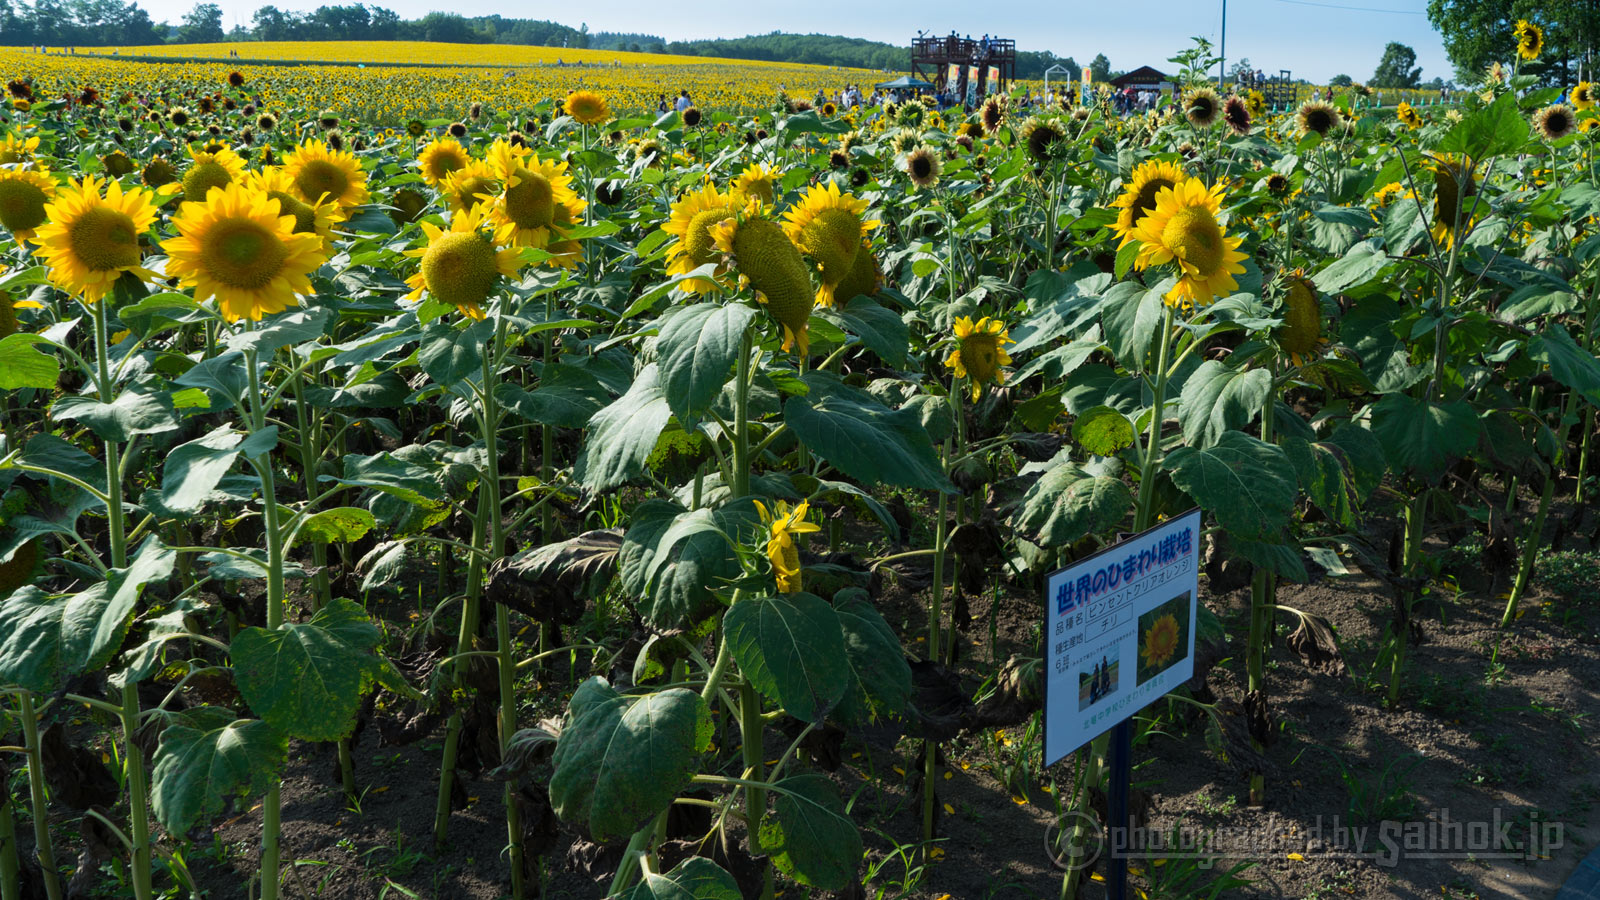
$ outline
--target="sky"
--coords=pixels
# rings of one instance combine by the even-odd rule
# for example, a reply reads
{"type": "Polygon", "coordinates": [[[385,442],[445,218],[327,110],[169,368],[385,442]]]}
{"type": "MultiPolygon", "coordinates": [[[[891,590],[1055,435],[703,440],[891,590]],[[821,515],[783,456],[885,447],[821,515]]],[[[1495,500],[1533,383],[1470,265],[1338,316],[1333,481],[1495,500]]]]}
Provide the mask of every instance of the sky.
{"type": "MultiPolygon", "coordinates": [[[[914,4],[883,4],[850,0],[810,0],[804,3],[774,4],[735,0],[699,0],[691,4],[641,0],[607,0],[595,6],[509,4],[499,0],[379,0],[371,5],[384,6],[412,19],[441,8],[470,16],[492,14],[557,21],[575,27],[586,21],[591,31],[651,32],[670,40],[741,36],[777,31],[838,34],[907,45],[920,29],[939,35],[954,30],[977,38],[985,33],[1014,38],[1020,50],[1048,50],[1084,63],[1103,52],[1117,71],[1149,64],[1160,69],[1197,34],[1220,44],[1224,0],[1137,0],[1130,2],[1045,3],[1040,0],[991,4],[966,0],[922,0],[914,4]]],[[[1440,38],[1425,16],[1426,0],[1232,0],[1227,3],[1226,54],[1231,63],[1241,57],[1271,74],[1287,67],[1296,76],[1323,83],[1336,74],[1348,74],[1360,82],[1370,78],[1389,40],[1412,46],[1425,79],[1454,76],[1440,38]]],[[[156,21],[178,22],[196,0],[138,0],[156,21]]],[[[217,0],[224,10],[225,27],[250,23],[258,0],[217,0]]],[[[330,0],[282,0],[274,5],[286,10],[310,10],[330,0]]]]}

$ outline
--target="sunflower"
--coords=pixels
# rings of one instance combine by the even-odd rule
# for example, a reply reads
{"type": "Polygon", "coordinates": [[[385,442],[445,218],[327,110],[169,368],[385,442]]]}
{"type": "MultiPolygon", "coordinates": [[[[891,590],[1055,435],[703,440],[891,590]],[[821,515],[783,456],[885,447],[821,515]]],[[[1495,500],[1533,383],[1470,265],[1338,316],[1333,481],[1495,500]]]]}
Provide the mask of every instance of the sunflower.
{"type": "Polygon", "coordinates": [[[977,122],[968,121],[963,123],[957,130],[957,136],[966,136],[976,140],[984,137],[984,130],[982,125],[977,122]]]}
{"type": "Polygon", "coordinates": [[[1222,102],[1216,91],[1208,86],[1189,91],[1184,100],[1184,113],[1190,124],[1197,128],[1207,128],[1214,124],[1222,111],[1222,102]]]}
{"type": "Polygon", "coordinates": [[[1245,96],[1245,101],[1251,115],[1256,116],[1262,115],[1266,110],[1266,98],[1264,93],[1260,90],[1252,89],[1247,92],[1245,96]]]}
{"type": "Polygon", "coordinates": [[[176,179],[176,173],[170,162],[163,157],[153,157],[146,165],[141,172],[141,179],[146,186],[154,188],[172,184],[176,179]]]}
{"type": "Polygon", "coordinates": [[[729,189],[730,198],[742,204],[746,200],[754,199],[768,206],[775,202],[775,183],[778,178],[778,173],[763,163],[754,163],[745,168],[731,183],[729,189]]]}
{"type": "Polygon", "coordinates": [[[336,150],[319,140],[309,139],[302,143],[284,158],[284,168],[293,184],[295,194],[304,201],[314,203],[326,198],[347,210],[368,202],[367,176],[356,157],[347,151],[336,150]]]}
{"type": "Polygon", "coordinates": [[[544,160],[501,139],[490,148],[488,163],[503,187],[493,198],[494,205],[489,215],[498,227],[497,238],[500,243],[522,247],[544,248],[549,242],[558,204],[577,205],[580,210],[583,203],[570,188],[571,180],[566,161],[544,160]]]}
{"type": "Polygon", "coordinates": [[[1237,135],[1247,135],[1251,128],[1252,113],[1248,103],[1238,95],[1230,95],[1223,104],[1223,119],[1233,133],[1237,135]]]}
{"type": "Polygon", "coordinates": [[[1572,104],[1579,111],[1587,110],[1595,106],[1596,102],[1594,83],[1580,81],[1571,91],[1569,96],[1572,104]]]}
{"type": "Polygon", "coordinates": [[[979,119],[985,132],[992,135],[998,132],[1005,122],[1006,116],[1006,105],[1003,95],[990,96],[983,104],[979,114],[979,119]]]}
{"type": "Polygon", "coordinates": [[[666,152],[664,147],[656,140],[647,138],[638,142],[634,148],[635,162],[653,168],[661,168],[666,152]]]}
{"type": "Polygon", "coordinates": [[[420,258],[421,264],[418,272],[406,281],[414,290],[405,299],[419,300],[425,292],[436,299],[452,304],[464,315],[477,321],[485,318],[484,309],[502,278],[514,277],[519,263],[519,251],[515,248],[498,248],[484,218],[482,207],[463,210],[453,214],[448,228],[440,228],[427,221],[420,223],[428,242],[426,247],[405,251],[405,255],[420,258]]]}
{"type": "Polygon", "coordinates": [[[390,198],[388,214],[391,220],[400,227],[420,219],[429,209],[429,200],[423,193],[408,187],[401,187],[390,198]]]}
{"type": "Polygon", "coordinates": [[[800,548],[795,536],[820,531],[819,524],[806,521],[809,504],[804,501],[791,509],[785,501],[778,501],[774,515],[761,501],[755,500],[762,523],[768,526],[769,533],[766,552],[772,564],[778,591],[787,594],[798,593],[802,588],[800,548]]]}
{"type": "Polygon", "coordinates": [[[1034,161],[1042,164],[1049,161],[1053,146],[1066,137],[1065,132],[1058,121],[1051,119],[1043,119],[1036,116],[1028,119],[1023,125],[1022,136],[1029,155],[1034,161]]]}
{"type": "Polygon", "coordinates": [[[231,184],[209,194],[204,203],[185,203],[172,222],[179,235],[161,243],[168,256],[167,272],[192,289],[198,302],[216,297],[222,317],[231,322],[247,319],[254,321],[287,308],[314,291],[308,276],[326,261],[322,240],[315,232],[295,233],[296,216],[282,214],[281,204],[263,191],[246,189],[242,184],[231,184]]]}
{"type": "Polygon", "coordinates": [[[36,230],[47,221],[46,208],[56,192],[56,183],[45,169],[0,168],[0,223],[19,241],[30,240],[36,230]]]}
{"type": "Polygon", "coordinates": [[[716,247],[726,255],[743,278],[749,282],[757,299],[781,325],[784,337],[781,349],[788,351],[796,346],[803,357],[809,350],[808,322],[815,303],[815,296],[807,269],[800,252],[777,222],[760,214],[758,205],[751,203],[739,216],[731,217],[712,227],[710,232],[716,247]]]}
{"type": "Polygon", "coordinates": [[[896,154],[905,154],[917,148],[922,142],[921,133],[915,128],[900,128],[890,139],[891,146],[896,154]]]}
{"type": "Polygon", "coordinates": [[[59,289],[93,303],[103,299],[123,272],[131,272],[149,281],[157,277],[141,266],[140,236],[149,230],[158,217],[151,193],[140,187],[125,192],[117,181],[87,176],[59,190],[44,210],[49,223],[39,226],[33,239],[50,270],[50,279],[59,289]]]}
{"type": "Polygon", "coordinates": [[[25,137],[17,133],[8,133],[0,143],[0,164],[6,165],[27,164],[32,162],[35,153],[40,144],[40,138],[36,136],[25,137]]]}
{"type": "Polygon", "coordinates": [[[1553,142],[1560,140],[1573,132],[1577,126],[1576,113],[1572,107],[1562,104],[1555,104],[1540,109],[1533,117],[1534,128],[1546,141],[1553,142]]]}
{"type": "Polygon", "coordinates": [[[1372,199],[1375,206],[1379,208],[1387,208],[1397,199],[1406,195],[1406,190],[1400,182],[1390,182],[1375,192],[1372,199]]]}
{"type": "Polygon", "coordinates": [[[1283,307],[1283,324],[1277,328],[1274,335],[1281,350],[1287,354],[1294,365],[1302,366],[1328,343],[1323,334],[1323,322],[1321,309],[1314,286],[1305,278],[1297,275],[1290,279],[1283,307]]]}
{"type": "Polygon", "coordinates": [[[1148,160],[1133,169],[1119,197],[1110,206],[1119,211],[1117,219],[1110,227],[1120,239],[1119,250],[1135,240],[1134,231],[1139,223],[1155,206],[1157,195],[1164,189],[1173,187],[1189,178],[1180,166],[1172,162],[1157,160],[1148,160]]]}
{"type": "Polygon", "coordinates": [[[1342,124],[1342,116],[1339,110],[1332,105],[1324,102],[1307,102],[1300,107],[1297,114],[1297,125],[1301,134],[1314,133],[1325,136],[1334,131],[1339,130],[1342,124]]]}
{"type": "Polygon", "coordinates": [[[239,181],[245,173],[245,161],[225,145],[207,145],[203,147],[192,146],[188,148],[192,162],[182,178],[184,200],[194,202],[203,201],[211,189],[239,181]]]}
{"type": "Polygon", "coordinates": [[[168,110],[168,117],[174,126],[181,128],[187,125],[190,119],[189,111],[183,107],[176,107],[168,110]]]}
{"type": "Polygon", "coordinates": [[[688,128],[695,128],[699,126],[703,117],[701,112],[697,107],[691,106],[682,111],[681,118],[683,125],[688,128]]]}
{"type": "Polygon", "coordinates": [[[849,275],[864,234],[880,225],[878,221],[864,218],[869,202],[840,191],[837,184],[831,181],[826,186],[814,185],[785,214],[784,230],[791,240],[818,264],[822,283],[816,294],[816,302],[826,308],[834,305],[836,286],[849,275]]]}
{"type": "Polygon", "coordinates": [[[1398,120],[1408,128],[1414,130],[1420,128],[1422,124],[1421,117],[1409,103],[1403,100],[1397,106],[1396,113],[1398,120]]]}
{"type": "Polygon", "coordinates": [[[483,202],[485,197],[491,197],[499,191],[499,182],[490,166],[481,160],[472,159],[463,168],[449,174],[440,187],[449,208],[456,211],[472,208],[483,202]]]}
{"type": "Polygon", "coordinates": [[[264,193],[279,203],[280,215],[293,217],[295,221],[292,231],[297,234],[315,234],[321,239],[324,254],[332,255],[333,226],[344,219],[344,211],[329,199],[318,203],[308,203],[295,196],[292,181],[284,170],[278,167],[268,167],[246,175],[242,183],[247,189],[264,193]]]}
{"type": "Polygon", "coordinates": [[[1477,216],[1477,188],[1471,160],[1464,161],[1452,156],[1433,160],[1435,194],[1434,201],[1434,220],[1430,229],[1434,239],[1443,250],[1451,249],[1458,238],[1470,230],[1477,216]]]}
{"type": "Polygon", "coordinates": [[[1143,636],[1140,654],[1147,666],[1156,666],[1164,663],[1177,653],[1180,634],[1180,627],[1175,615],[1168,614],[1157,618],[1143,636]]]}
{"type": "Polygon", "coordinates": [[[612,112],[606,100],[596,93],[586,90],[577,90],[566,96],[564,106],[566,113],[581,124],[588,126],[600,125],[613,117],[612,112]]]}
{"type": "Polygon", "coordinates": [[[1541,53],[1543,46],[1543,33],[1540,27],[1526,20],[1518,20],[1513,28],[1516,44],[1517,54],[1522,60],[1529,61],[1536,59],[1541,53]]]}
{"type": "Polygon", "coordinates": [[[861,246],[857,251],[849,273],[835,288],[834,295],[837,300],[847,302],[858,296],[874,297],[881,291],[884,281],[882,270],[872,251],[870,240],[864,237],[861,246]]]}
{"type": "Polygon", "coordinates": [[[930,148],[921,144],[904,155],[903,167],[916,187],[920,189],[936,186],[943,168],[938,155],[930,148]]]}
{"type": "Polygon", "coordinates": [[[837,116],[838,112],[837,105],[831,101],[826,101],[821,108],[821,115],[831,118],[837,116]]]}
{"type": "Polygon", "coordinates": [[[1579,125],[1580,132],[1587,134],[1600,126],[1600,118],[1592,117],[1588,117],[1580,120],[1579,125]]]}
{"type": "Polygon", "coordinates": [[[960,317],[954,324],[954,334],[957,346],[944,360],[944,364],[958,378],[969,378],[971,385],[971,397],[975,402],[980,395],[982,387],[989,383],[1004,384],[1004,373],[1001,367],[1010,364],[1012,360],[1005,349],[1005,345],[1014,343],[1004,325],[999,319],[984,317],[974,323],[970,317],[960,317]]]}
{"type": "MultiPolygon", "coordinates": [[[[699,190],[686,194],[672,205],[669,218],[661,228],[677,239],[667,250],[668,276],[683,275],[703,265],[716,261],[717,254],[710,232],[711,227],[735,215],[737,211],[737,202],[708,183],[699,190]]],[[[680,287],[690,294],[702,294],[717,290],[719,284],[709,279],[695,278],[682,283],[680,287]]]]}
{"type": "Polygon", "coordinates": [[[429,143],[418,155],[418,167],[425,182],[431,186],[438,187],[453,173],[466,167],[471,160],[471,156],[454,138],[440,138],[429,143]]]}
{"type": "Polygon", "coordinates": [[[551,256],[543,263],[548,266],[572,269],[576,268],[583,256],[582,245],[579,240],[567,238],[568,229],[575,224],[587,204],[585,200],[576,197],[568,201],[558,200],[551,229],[551,239],[545,249],[551,256]]]}
{"type": "Polygon", "coordinates": [[[1154,209],[1139,222],[1135,236],[1142,242],[1135,265],[1141,269],[1168,263],[1176,263],[1180,279],[1165,297],[1169,305],[1188,307],[1208,305],[1219,293],[1225,296],[1239,287],[1233,275],[1246,271],[1240,263],[1248,257],[1238,250],[1243,237],[1227,237],[1216,217],[1221,207],[1223,188],[1220,184],[1208,189],[1198,180],[1191,179],[1160,191],[1154,209]]]}
{"type": "Polygon", "coordinates": [[[230,72],[227,78],[229,85],[236,89],[244,86],[245,82],[245,78],[242,73],[235,70],[230,72]]]}

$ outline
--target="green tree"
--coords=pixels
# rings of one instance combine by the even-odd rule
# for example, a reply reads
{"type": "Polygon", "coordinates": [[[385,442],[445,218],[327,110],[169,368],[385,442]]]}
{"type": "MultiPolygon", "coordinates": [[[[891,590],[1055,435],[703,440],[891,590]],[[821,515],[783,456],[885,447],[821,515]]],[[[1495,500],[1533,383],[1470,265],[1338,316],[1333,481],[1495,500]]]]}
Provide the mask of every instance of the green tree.
{"type": "Polygon", "coordinates": [[[1441,35],[1446,50],[1460,81],[1465,84],[1481,83],[1485,69],[1497,60],[1509,64],[1514,57],[1513,26],[1518,19],[1528,19],[1542,26],[1546,45],[1539,59],[1522,67],[1524,72],[1536,74],[1553,83],[1570,83],[1575,73],[1570,70],[1580,62],[1594,63],[1594,49],[1600,45],[1600,0],[1429,0],[1427,11],[1430,20],[1441,35]]]}
{"type": "Polygon", "coordinates": [[[1354,83],[1352,78],[1349,75],[1341,73],[1333,77],[1329,82],[1330,86],[1341,87],[1349,87],[1354,83]]]}
{"type": "Polygon", "coordinates": [[[214,3],[202,3],[197,5],[183,17],[183,24],[180,30],[180,41],[186,43],[209,43],[222,41],[224,36],[222,7],[214,3]]]}
{"type": "Polygon", "coordinates": [[[1245,80],[1253,76],[1254,71],[1254,67],[1248,58],[1241,58],[1232,65],[1229,72],[1231,81],[1236,83],[1242,80],[1245,80]]]}
{"type": "Polygon", "coordinates": [[[1089,69],[1095,82],[1104,82],[1110,80],[1111,72],[1111,66],[1107,57],[1103,54],[1097,54],[1090,64],[1089,69]]]}
{"type": "Polygon", "coordinates": [[[1416,55],[1412,48],[1398,42],[1389,42],[1369,83],[1371,87],[1388,88],[1415,88],[1419,84],[1422,68],[1415,67],[1416,55]]]}

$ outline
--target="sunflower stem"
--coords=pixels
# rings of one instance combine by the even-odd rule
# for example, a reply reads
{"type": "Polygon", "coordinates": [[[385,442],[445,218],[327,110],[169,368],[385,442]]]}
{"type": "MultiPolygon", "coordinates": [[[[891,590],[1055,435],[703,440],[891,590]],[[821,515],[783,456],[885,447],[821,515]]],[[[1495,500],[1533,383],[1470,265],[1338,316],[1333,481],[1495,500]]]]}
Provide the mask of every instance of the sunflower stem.
{"type": "Polygon", "coordinates": [[[35,854],[44,883],[48,900],[62,900],[63,895],[57,872],[52,840],[49,829],[48,802],[43,772],[42,753],[38,725],[38,717],[31,692],[18,690],[19,711],[26,749],[31,810],[35,842],[35,854]]]}

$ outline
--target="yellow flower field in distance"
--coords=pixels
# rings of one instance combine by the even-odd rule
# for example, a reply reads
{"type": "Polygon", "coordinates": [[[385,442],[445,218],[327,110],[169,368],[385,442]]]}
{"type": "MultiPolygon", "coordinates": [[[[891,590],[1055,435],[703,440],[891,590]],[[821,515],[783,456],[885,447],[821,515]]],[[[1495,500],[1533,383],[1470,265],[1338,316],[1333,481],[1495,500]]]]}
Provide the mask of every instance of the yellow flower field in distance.
{"type": "Polygon", "coordinates": [[[248,61],[350,62],[376,64],[410,64],[476,66],[532,66],[582,63],[586,65],[667,65],[700,64],[710,61],[736,65],[817,68],[800,64],[769,63],[758,61],[709,59],[705,57],[603,50],[483,43],[448,43],[413,41],[248,41],[205,44],[170,44],[124,47],[77,48],[76,55],[119,55],[123,57],[173,57],[189,59],[229,59],[231,52],[248,61]]]}

